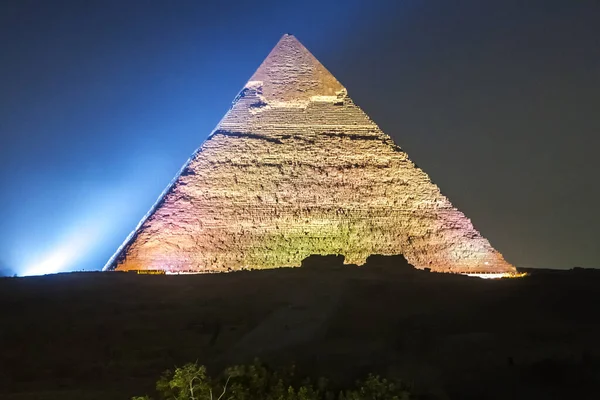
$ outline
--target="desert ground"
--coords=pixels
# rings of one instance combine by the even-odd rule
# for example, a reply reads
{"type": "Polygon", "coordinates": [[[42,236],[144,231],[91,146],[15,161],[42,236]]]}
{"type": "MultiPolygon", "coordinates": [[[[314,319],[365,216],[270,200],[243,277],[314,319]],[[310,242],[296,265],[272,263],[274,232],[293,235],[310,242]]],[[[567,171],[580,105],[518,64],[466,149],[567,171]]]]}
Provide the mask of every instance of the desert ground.
{"type": "Polygon", "coordinates": [[[414,270],[385,261],[365,266],[320,266],[202,275],[140,275],[129,272],[69,273],[37,277],[0,279],[0,398],[8,400],[128,399],[134,395],[151,394],[157,377],[166,369],[196,360],[216,372],[228,365],[260,359],[272,365],[286,366],[293,362],[302,374],[328,377],[339,385],[371,372],[408,381],[422,399],[597,399],[600,394],[600,293],[600,270],[538,271],[519,279],[489,280],[414,270]]]}

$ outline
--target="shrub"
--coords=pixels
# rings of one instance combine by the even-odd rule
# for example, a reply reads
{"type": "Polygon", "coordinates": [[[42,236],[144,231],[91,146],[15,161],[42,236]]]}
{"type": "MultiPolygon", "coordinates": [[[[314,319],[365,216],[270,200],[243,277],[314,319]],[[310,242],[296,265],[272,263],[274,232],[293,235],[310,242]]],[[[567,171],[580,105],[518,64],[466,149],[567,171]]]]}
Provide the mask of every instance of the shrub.
{"type": "MultiPolygon", "coordinates": [[[[339,391],[337,395],[330,387],[327,379],[321,378],[314,382],[309,379],[300,380],[296,375],[294,366],[281,370],[271,370],[257,360],[251,365],[240,365],[227,368],[219,378],[214,379],[209,376],[205,367],[197,363],[189,363],[172,371],[166,371],[157,382],[156,389],[160,399],[169,400],[410,400],[411,397],[406,385],[371,374],[365,379],[357,382],[356,387],[339,391]]],[[[152,400],[149,396],[132,397],[132,400],[152,400]]]]}
{"type": "Polygon", "coordinates": [[[344,400],[410,400],[411,398],[410,394],[405,386],[396,382],[389,381],[376,375],[370,374],[364,381],[357,382],[357,388],[340,394],[339,399],[344,400]]]}

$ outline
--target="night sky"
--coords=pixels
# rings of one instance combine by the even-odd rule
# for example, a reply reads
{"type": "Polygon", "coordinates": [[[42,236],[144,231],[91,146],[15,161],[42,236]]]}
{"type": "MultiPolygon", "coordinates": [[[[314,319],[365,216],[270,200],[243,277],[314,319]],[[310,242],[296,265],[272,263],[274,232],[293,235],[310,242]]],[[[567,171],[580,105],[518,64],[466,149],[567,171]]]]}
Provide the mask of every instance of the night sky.
{"type": "Polygon", "coordinates": [[[0,186],[0,269],[26,275],[41,266],[59,265],[61,270],[100,269],[150,207],[187,158],[201,144],[227,110],[234,97],[284,32],[293,34],[346,86],[351,97],[399,144],[506,259],[518,267],[570,268],[575,266],[600,267],[599,156],[600,136],[600,1],[352,1],[229,1],[225,2],[179,1],[4,0],[0,6],[0,186]]]}

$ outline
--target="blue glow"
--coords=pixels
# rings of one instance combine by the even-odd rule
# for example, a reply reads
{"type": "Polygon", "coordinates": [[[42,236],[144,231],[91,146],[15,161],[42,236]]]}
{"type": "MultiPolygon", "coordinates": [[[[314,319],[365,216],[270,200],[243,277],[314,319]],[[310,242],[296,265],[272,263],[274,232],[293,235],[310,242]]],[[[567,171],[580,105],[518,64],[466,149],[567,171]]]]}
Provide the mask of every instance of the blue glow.
{"type": "Polygon", "coordinates": [[[66,228],[55,240],[50,241],[48,246],[41,251],[28,250],[20,260],[23,264],[18,266],[22,276],[50,274],[78,269],[88,256],[99,250],[109,237],[115,234],[116,228],[127,210],[123,205],[131,204],[130,200],[116,193],[109,195],[98,204],[91,204],[87,210],[83,210],[75,214],[77,219],[70,224],[66,228]]]}
{"type": "Polygon", "coordinates": [[[21,276],[39,275],[80,270],[98,270],[122,240],[129,226],[137,222],[139,210],[149,207],[156,195],[156,187],[160,185],[162,174],[157,178],[144,173],[151,165],[156,168],[164,167],[164,163],[158,158],[151,160],[138,159],[139,165],[145,167],[135,169],[110,187],[105,184],[85,187],[84,193],[76,194],[77,190],[64,189],[67,193],[58,200],[68,201],[71,207],[59,207],[50,199],[42,200],[49,203],[47,213],[33,213],[32,217],[36,217],[44,224],[23,225],[14,230],[20,233],[21,237],[16,236],[13,246],[9,252],[9,265],[21,276]],[[48,221],[55,221],[57,226],[48,226],[48,221]]]}

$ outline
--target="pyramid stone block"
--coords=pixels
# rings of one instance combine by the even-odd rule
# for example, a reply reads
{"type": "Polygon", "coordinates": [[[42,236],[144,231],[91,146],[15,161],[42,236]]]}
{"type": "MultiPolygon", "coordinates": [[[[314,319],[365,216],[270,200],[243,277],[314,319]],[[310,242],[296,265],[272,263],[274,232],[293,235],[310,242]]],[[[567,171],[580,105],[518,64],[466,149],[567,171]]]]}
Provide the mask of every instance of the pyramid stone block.
{"type": "Polygon", "coordinates": [[[107,270],[158,269],[172,271],[214,272],[254,268],[300,266],[303,259],[312,254],[341,254],[347,263],[362,265],[371,254],[402,255],[414,266],[435,271],[465,273],[510,273],[516,271],[450,202],[429,178],[349,97],[345,88],[292,35],[284,35],[235,99],[231,108],[208,138],[187,162],[153,207],[106,265],[107,270]]]}

